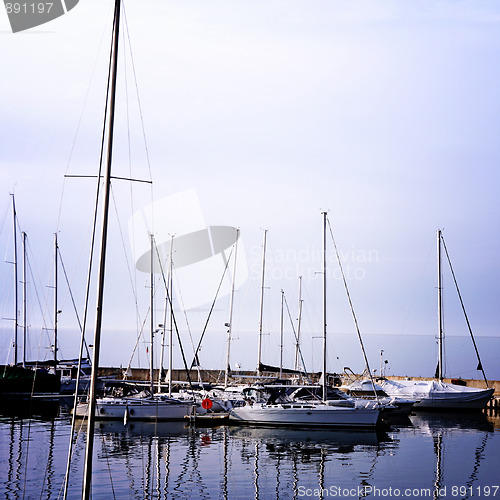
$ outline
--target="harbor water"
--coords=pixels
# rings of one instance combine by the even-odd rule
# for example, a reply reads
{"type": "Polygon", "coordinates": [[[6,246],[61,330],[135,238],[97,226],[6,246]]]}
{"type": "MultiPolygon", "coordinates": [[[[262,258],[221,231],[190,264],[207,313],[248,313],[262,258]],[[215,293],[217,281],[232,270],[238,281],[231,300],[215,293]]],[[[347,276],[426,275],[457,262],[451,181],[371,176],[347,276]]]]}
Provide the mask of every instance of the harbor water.
{"type": "MultiPolygon", "coordinates": [[[[315,430],[241,426],[190,427],[184,422],[145,423],[98,422],[95,436],[92,499],[262,499],[335,498],[500,498],[500,417],[483,414],[430,414],[421,413],[393,422],[384,431],[315,430]]],[[[7,499],[62,499],[71,424],[69,409],[63,406],[51,408],[45,404],[39,416],[30,417],[15,408],[2,408],[0,419],[0,497],[7,499]]],[[[86,429],[82,427],[75,446],[70,468],[68,498],[80,498],[81,494],[86,429]]]]}

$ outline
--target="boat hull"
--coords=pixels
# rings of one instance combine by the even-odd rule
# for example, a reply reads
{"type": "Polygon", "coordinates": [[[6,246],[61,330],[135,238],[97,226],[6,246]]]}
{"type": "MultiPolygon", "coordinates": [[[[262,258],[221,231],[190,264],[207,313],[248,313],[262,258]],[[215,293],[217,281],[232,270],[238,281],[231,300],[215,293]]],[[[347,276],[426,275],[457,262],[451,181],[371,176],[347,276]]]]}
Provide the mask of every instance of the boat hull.
{"type": "Polygon", "coordinates": [[[22,397],[34,394],[59,394],[61,384],[60,377],[54,374],[49,373],[43,368],[34,369],[13,365],[0,366],[0,396],[17,396],[22,397]]]}
{"type": "Polygon", "coordinates": [[[231,422],[246,423],[256,425],[274,425],[312,427],[316,426],[337,428],[374,428],[378,423],[380,412],[378,408],[362,408],[334,406],[319,404],[283,404],[269,405],[254,403],[256,404],[233,408],[228,416],[231,422]]]}
{"type": "Polygon", "coordinates": [[[436,381],[413,381],[409,380],[399,381],[393,381],[387,380],[380,384],[389,395],[397,397],[410,397],[415,400],[414,410],[436,410],[471,411],[484,409],[494,393],[494,389],[479,389],[436,381]]]}
{"type": "MultiPolygon", "coordinates": [[[[122,420],[127,421],[138,420],[149,421],[183,420],[192,412],[193,404],[188,402],[180,402],[168,400],[121,398],[101,398],[96,400],[96,410],[95,414],[97,420],[122,420]]],[[[88,415],[88,403],[78,403],[75,413],[76,417],[83,418],[88,415]]]]}

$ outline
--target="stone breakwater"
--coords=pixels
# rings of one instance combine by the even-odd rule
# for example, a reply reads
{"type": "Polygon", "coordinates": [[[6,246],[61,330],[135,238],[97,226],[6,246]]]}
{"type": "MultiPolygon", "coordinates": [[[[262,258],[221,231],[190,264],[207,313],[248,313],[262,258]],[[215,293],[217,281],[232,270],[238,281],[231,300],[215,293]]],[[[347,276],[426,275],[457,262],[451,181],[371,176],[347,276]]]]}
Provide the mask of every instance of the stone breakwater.
{"type": "MultiPolygon", "coordinates": [[[[214,384],[223,383],[224,379],[224,370],[200,370],[201,375],[203,382],[214,384]]],[[[149,381],[150,369],[134,368],[129,368],[126,374],[126,380],[143,382],[149,381]]],[[[255,372],[247,371],[232,371],[232,381],[235,383],[252,383],[256,381],[255,372]]],[[[452,383],[456,383],[470,387],[480,388],[484,388],[485,384],[484,380],[478,379],[465,379],[445,378],[443,382],[452,383]]],[[[125,370],[121,368],[103,367],[99,369],[99,376],[114,377],[120,380],[124,378],[125,370]]],[[[174,369],[172,380],[178,382],[187,382],[188,378],[187,371],[183,369],[174,369]]],[[[431,378],[421,377],[387,376],[386,378],[390,380],[431,380],[431,378]]],[[[500,381],[492,380],[488,380],[488,385],[495,389],[494,395],[497,400],[500,398],[500,381]]],[[[194,383],[198,382],[198,370],[194,369],[190,371],[190,379],[194,383]]],[[[261,376],[270,380],[278,378],[277,373],[265,372],[261,376]]],[[[320,379],[321,373],[313,373],[308,376],[313,383],[317,383],[320,379]]],[[[282,379],[288,379],[294,376],[284,373],[282,379]]],[[[155,380],[158,380],[158,369],[153,371],[155,380]]],[[[162,381],[165,377],[166,371],[162,375],[162,381]]]]}

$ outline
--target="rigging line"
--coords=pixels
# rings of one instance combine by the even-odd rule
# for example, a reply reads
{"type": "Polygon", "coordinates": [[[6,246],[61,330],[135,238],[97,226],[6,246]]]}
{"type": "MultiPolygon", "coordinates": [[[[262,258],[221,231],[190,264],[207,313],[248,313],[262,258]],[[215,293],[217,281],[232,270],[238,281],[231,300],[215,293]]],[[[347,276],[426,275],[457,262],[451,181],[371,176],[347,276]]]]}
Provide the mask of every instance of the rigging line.
{"type": "Polygon", "coordinates": [[[455,275],[451,262],[451,260],[443,237],[441,234],[441,240],[445,251],[452,275],[457,292],[460,302],[466,321],[467,325],[472,341],[476,354],[478,361],[478,369],[480,369],[483,375],[485,381],[486,387],[488,387],[488,383],[481,361],[479,353],[474,337],[472,330],[465,308],[455,275]]]}
{"type": "MultiPolygon", "coordinates": [[[[194,345],[192,333],[188,317],[186,310],[184,306],[182,294],[180,288],[180,284],[178,280],[178,276],[176,274],[176,279],[179,295],[181,305],[184,313],[184,317],[188,334],[193,352],[194,352],[194,345]]],[[[200,381],[201,380],[201,376],[200,371],[198,366],[197,368],[197,369],[200,381]]]]}
{"type": "Polygon", "coordinates": [[[131,271],[129,263],[130,259],[128,258],[127,251],[127,247],[125,243],[124,233],[120,222],[119,213],[113,189],[111,187],[111,197],[113,201],[113,205],[116,213],[118,227],[122,245],[122,247],[127,265],[127,269],[130,282],[132,290],[136,312],[138,320],[137,323],[140,324],[140,314],[138,304],[137,289],[136,284],[133,279],[133,274],[131,271]]]}
{"type": "Polygon", "coordinates": [[[308,374],[306,368],[305,361],[302,354],[302,350],[301,350],[298,337],[296,332],[288,303],[286,297],[285,293],[284,295],[284,300],[288,314],[293,333],[296,341],[296,344],[298,347],[299,352],[302,363],[303,369],[302,371],[307,378],[308,378],[308,374]]]}
{"type": "MultiPolygon", "coordinates": [[[[130,59],[137,100],[139,114],[142,134],[144,144],[144,148],[149,175],[150,182],[150,195],[151,203],[153,203],[154,198],[152,178],[151,166],[147,141],[146,136],[143,114],[141,100],[139,91],[137,75],[135,67],[134,58],[132,50],[132,45],[126,12],[125,5],[123,5],[123,15],[125,26],[123,37],[126,34],[128,42],[128,51],[130,55],[130,59]]],[[[151,214],[152,218],[152,227],[155,228],[154,217],[154,210],[151,214]]],[[[132,199],[132,189],[131,191],[131,201],[132,199]]],[[[129,156],[129,165],[131,160],[129,156]]],[[[128,106],[127,108],[127,115],[128,113],[128,106]]],[[[129,142],[129,149],[130,147],[130,140],[129,142]]],[[[129,150],[129,154],[130,156],[130,148],[129,150]]],[[[132,202],[132,208],[133,206],[133,200],[132,202]]],[[[128,86],[127,91],[128,93],[128,86]]]]}
{"type": "MultiPolygon", "coordinates": [[[[122,177],[113,175],[109,177],[114,180],[123,180],[129,182],[134,182],[152,184],[152,181],[150,180],[139,179],[130,177],[122,177]]],[[[99,177],[101,180],[103,177],[101,174],[100,176],[92,175],[70,174],[68,174],[63,176],[66,178],[90,178],[94,179],[99,177]]]]}
{"type": "Polygon", "coordinates": [[[204,336],[206,332],[210,318],[214,308],[221,288],[224,281],[225,275],[227,271],[234,247],[231,247],[231,250],[228,259],[225,259],[225,267],[220,281],[213,301],[208,314],[207,319],[205,324],[198,344],[194,354],[194,358],[190,368],[193,368],[195,362],[198,358],[198,353],[201,348],[201,344],[204,336]]]}
{"type": "Polygon", "coordinates": [[[194,348],[193,335],[191,331],[191,326],[189,323],[189,319],[184,306],[184,299],[183,299],[179,281],[178,277],[176,274],[177,288],[179,293],[179,297],[183,312],[184,312],[184,318],[186,322],[186,326],[189,338],[189,340],[191,344],[191,348],[194,353],[194,348]]]}
{"type": "Polygon", "coordinates": [[[156,251],[161,272],[161,276],[165,287],[167,299],[172,312],[172,317],[175,329],[179,344],[179,346],[184,364],[186,371],[188,382],[192,390],[193,388],[190,373],[187,363],[184,351],[182,344],[178,327],[176,319],[173,313],[173,308],[171,296],[169,292],[168,287],[165,276],[162,263],[160,258],[157,245],[155,245],[156,251]]]}
{"type": "MultiPolygon", "coordinates": [[[[130,59],[138,106],[145,152],[149,175],[149,181],[143,180],[139,182],[149,183],[151,187],[150,198],[153,203],[153,188],[151,168],[148,148],[147,144],[141,101],[138,86],[131,41],[125,4],[123,2],[122,9],[125,28],[122,35],[124,47],[125,45],[125,34],[128,41],[128,51],[130,55],[130,59]]],[[[131,175],[131,160],[130,137],[128,97],[128,81],[125,77],[125,89],[127,97],[127,124],[128,144],[129,166],[130,177],[131,175]]],[[[133,190],[131,184],[130,189],[130,196],[132,212],[134,214],[133,190]]],[[[132,236],[135,237],[135,225],[132,223],[132,236]]],[[[135,272],[134,275],[135,289],[137,289],[137,277],[135,272]]],[[[153,228],[154,226],[154,214],[152,214],[153,228]]],[[[126,57],[124,57],[124,61],[126,62],[126,57]]]]}
{"type": "Polygon", "coordinates": [[[10,214],[11,210],[11,205],[10,201],[7,205],[6,203],[6,208],[3,216],[1,225],[0,226],[0,233],[2,233],[4,229],[7,218],[10,214]]]}
{"type": "MultiPolygon", "coordinates": [[[[130,126],[128,88],[127,67],[127,62],[126,51],[124,50],[124,55],[123,59],[125,76],[124,81],[125,86],[126,102],[127,128],[127,136],[128,162],[129,176],[132,177],[132,166],[131,151],[130,126]]],[[[133,215],[135,211],[134,207],[133,186],[131,182],[129,189],[131,212],[133,215]]],[[[135,290],[137,290],[137,272],[134,270],[132,284],[135,290]]],[[[125,31],[128,31],[127,19],[126,15],[125,6],[123,3],[122,7],[125,24],[125,31]]],[[[135,224],[132,222],[132,241],[135,241],[135,224]]],[[[122,40],[125,48],[125,33],[122,29],[122,40]]]]}
{"type": "Polygon", "coordinates": [[[109,460],[109,455],[107,452],[107,448],[105,440],[105,436],[106,435],[102,434],[102,447],[106,461],[106,464],[109,476],[113,498],[116,499],[112,475],[111,468],[109,460]]]}
{"type": "Polygon", "coordinates": [[[136,73],[133,54],[132,51],[132,46],[130,36],[130,32],[128,28],[127,16],[126,15],[125,5],[123,5],[123,10],[125,25],[125,30],[127,34],[129,45],[130,58],[136,91],[139,113],[141,123],[141,127],[143,135],[144,144],[147,163],[150,179],[152,179],[151,167],[148,148],[147,143],[142,108],[138,86],[137,74],[136,73]]]}
{"type": "Polygon", "coordinates": [[[33,285],[34,290],[41,316],[41,322],[42,322],[37,353],[37,361],[42,347],[42,340],[43,332],[45,330],[50,347],[52,341],[49,333],[48,332],[54,328],[52,323],[53,319],[51,316],[50,319],[51,323],[49,328],[47,317],[47,310],[49,306],[49,302],[48,293],[45,297],[45,302],[43,306],[39,293],[39,289],[43,289],[42,281],[39,275],[35,275],[36,268],[32,267],[32,262],[34,262],[34,256],[29,238],[27,236],[27,263],[29,272],[33,285]]]}
{"type": "Polygon", "coordinates": [[[327,218],[330,234],[335,251],[344,286],[348,300],[355,325],[356,331],[363,355],[365,363],[376,399],[378,403],[379,400],[369,365],[368,359],[366,353],[360,332],[358,323],[351,298],[340,257],[334,237],[331,225],[329,218],[327,218]]]}
{"type": "MultiPolygon", "coordinates": [[[[76,317],[79,327],[80,332],[82,332],[83,328],[78,312],[75,300],[72,291],[67,273],[62,257],[59,246],[57,251],[63,272],[70,296],[76,317]]],[[[83,339],[85,348],[86,350],[88,359],[90,360],[90,354],[87,343],[85,339],[83,339]]]]}
{"type": "MultiPolygon", "coordinates": [[[[32,289],[34,292],[38,306],[40,311],[42,324],[37,350],[36,361],[39,361],[40,354],[42,350],[42,343],[43,331],[47,332],[48,330],[46,318],[36,283],[35,275],[29,258],[28,256],[27,261],[28,274],[31,278],[33,284],[32,289]]],[[[30,254],[32,255],[29,240],[28,241],[28,249],[30,254]]],[[[47,334],[48,340],[50,344],[50,336],[47,334]]],[[[22,347],[26,350],[26,345],[22,347]]],[[[26,327],[29,329],[31,328],[28,326],[26,327]]]]}
{"type": "MultiPolygon", "coordinates": [[[[98,56],[101,51],[101,48],[103,44],[105,34],[107,30],[103,28],[96,57],[92,68],[91,75],[85,96],[80,115],[77,125],[72,145],[71,144],[70,152],[66,166],[65,172],[67,173],[69,169],[82,121],[88,98],[90,94],[90,90],[96,69],[98,60],[98,56]]],[[[56,229],[58,230],[60,226],[60,221],[61,217],[63,200],[65,188],[65,180],[63,180],[63,184],[60,201],[58,213],[56,229]]],[[[109,9],[107,18],[109,18],[109,9]]],[[[108,81],[108,89],[109,87],[109,79],[108,81]]],[[[106,106],[108,101],[106,98],[106,106]]],[[[105,111],[105,117],[106,115],[106,109],[105,111]]]]}
{"type": "Polygon", "coordinates": [[[126,369],[124,375],[124,380],[126,376],[126,375],[130,369],[134,357],[141,339],[145,342],[144,335],[144,331],[146,324],[146,323],[149,318],[150,306],[143,320],[142,325],[136,338],[136,342],[132,351],[132,353],[130,358],[126,369]]]}
{"type": "MultiPolygon", "coordinates": [[[[126,119],[127,141],[128,164],[129,170],[129,175],[131,176],[132,169],[131,154],[131,146],[130,123],[130,119],[129,96],[128,90],[127,67],[127,59],[125,56],[125,52],[124,50],[123,65],[124,77],[125,101],[126,119]]],[[[122,31],[121,35],[122,39],[122,42],[125,46],[124,40],[125,36],[123,30],[122,31]]],[[[125,12],[122,13],[126,20],[125,12]]],[[[125,9],[123,4],[123,6],[123,12],[125,9]]],[[[132,186],[129,187],[132,189],[132,186]]]]}

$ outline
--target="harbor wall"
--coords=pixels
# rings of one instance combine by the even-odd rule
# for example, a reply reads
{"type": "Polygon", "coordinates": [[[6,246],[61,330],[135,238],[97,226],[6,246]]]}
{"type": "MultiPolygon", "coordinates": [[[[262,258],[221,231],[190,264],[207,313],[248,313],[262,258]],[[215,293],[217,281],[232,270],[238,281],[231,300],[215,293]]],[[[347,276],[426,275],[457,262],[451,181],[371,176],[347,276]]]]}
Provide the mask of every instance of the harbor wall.
{"type": "MultiPolygon", "coordinates": [[[[224,382],[224,370],[200,370],[201,376],[204,382],[215,384],[224,382]]],[[[144,382],[149,381],[150,373],[150,369],[136,368],[130,368],[127,374],[126,380],[140,381],[144,382]]],[[[250,383],[256,380],[255,371],[240,371],[231,373],[233,374],[232,383],[250,383]]],[[[452,383],[462,383],[468,387],[485,388],[485,384],[484,380],[474,379],[465,379],[445,378],[443,382],[452,383]]],[[[118,379],[123,379],[124,370],[120,368],[104,367],[99,369],[99,376],[114,377],[118,379]]],[[[187,372],[183,369],[173,370],[173,376],[173,381],[188,382],[187,372]]],[[[410,380],[420,381],[431,380],[431,378],[421,377],[387,376],[386,378],[390,380],[410,380]]],[[[488,380],[488,385],[495,389],[495,397],[500,398],[500,381],[488,380]]],[[[197,382],[199,377],[197,370],[193,369],[190,373],[190,377],[193,382],[197,382]]],[[[261,376],[271,379],[277,379],[277,374],[264,372],[261,376]]],[[[309,375],[313,382],[318,382],[321,374],[318,373],[309,375]]],[[[158,370],[154,369],[154,379],[158,381],[158,370]]],[[[289,378],[293,375],[287,374],[283,374],[283,378],[289,378]]]]}

